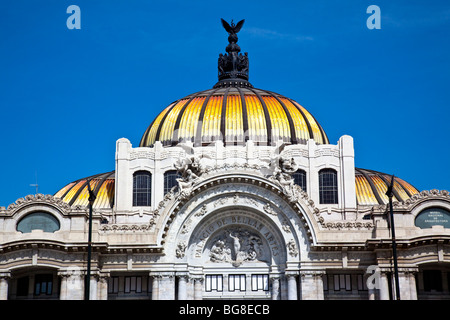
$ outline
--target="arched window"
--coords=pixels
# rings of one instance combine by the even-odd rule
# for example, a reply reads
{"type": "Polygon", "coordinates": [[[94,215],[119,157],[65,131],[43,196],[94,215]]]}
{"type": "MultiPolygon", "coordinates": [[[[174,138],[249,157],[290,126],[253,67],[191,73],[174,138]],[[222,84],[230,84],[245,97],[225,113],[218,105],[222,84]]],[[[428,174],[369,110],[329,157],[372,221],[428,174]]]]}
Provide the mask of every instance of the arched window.
{"type": "Polygon", "coordinates": [[[27,215],[20,220],[17,225],[17,231],[24,233],[31,233],[32,231],[37,229],[52,233],[60,229],[60,224],[57,218],[51,214],[44,212],[34,212],[27,215]]]}
{"type": "Polygon", "coordinates": [[[177,185],[177,183],[178,183],[176,179],[180,178],[181,176],[176,170],[172,170],[164,173],[164,195],[168,193],[173,187],[177,185]]]}
{"type": "Polygon", "coordinates": [[[133,206],[151,206],[151,191],[152,177],[150,172],[144,171],[136,171],[133,176],[133,206]]]}
{"type": "Polygon", "coordinates": [[[319,172],[319,196],[320,204],[338,204],[338,191],[337,176],[337,172],[332,169],[324,169],[319,172]]]}
{"type": "Polygon", "coordinates": [[[298,185],[302,188],[302,190],[306,192],[307,191],[306,178],[306,172],[303,170],[297,170],[292,176],[294,180],[294,183],[298,185]]]}

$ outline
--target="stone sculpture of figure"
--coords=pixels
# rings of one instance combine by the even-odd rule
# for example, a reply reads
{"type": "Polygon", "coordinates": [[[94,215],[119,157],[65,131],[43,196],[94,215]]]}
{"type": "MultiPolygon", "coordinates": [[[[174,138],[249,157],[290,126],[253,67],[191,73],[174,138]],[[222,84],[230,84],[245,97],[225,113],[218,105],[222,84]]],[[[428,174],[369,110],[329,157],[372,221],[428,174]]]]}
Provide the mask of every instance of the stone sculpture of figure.
{"type": "Polygon", "coordinates": [[[263,244],[261,240],[258,236],[245,230],[239,229],[237,230],[226,230],[220,235],[216,239],[213,244],[209,253],[211,263],[212,262],[230,262],[233,266],[237,267],[246,262],[262,261],[263,253],[262,248],[263,244]]]}
{"type": "Polygon", "coordinates": [[[297,169],[298,167],[293,158],[288,158],[280,157],[280,167],[283,172],[288,173],[293,173],[298,170],[297,169]]]}
{"type": "Polygon", "coordinates": [[[225,247],[225,242],[221,240],[218,240],[211,249],[210,253],[210,257],[212,262],[227,262],[231,261],[230,255],[230,251],[229,249],[225,247]]]}
{"type": "Polygon", "coordinates": [[[235,255],[237,258],[239,251],[240,253],[240,247],[241,247],[239,239],[237,236],[233,236],[230,232],[229,236],[233,239],[234,243],[234,249],[235,255]]]}
{"type": "Polygon", "coordinates": [[[239,55],[239,59],[238,68],[239,71],[244,73],[248,73],[249,65],[248,54],[246,51],[243,56],[241,52],[239,55]]]}
{"type": "Polygon", "coordinates": [[[219,75],[224,73],[225,62],[224,59],[222,52],[221,54],[220,52],[218,62],[218,67],[219,75]]]}
{"type": "Polygon", "coordinates": [[[178,178],[176,179],[179,184],[181,190],[184,190],[190,188],[198,177],[197,175],[193,173],[191,169],[187,169],[181,178],[178,178]]]}
{"type": "Polygon", "coordinates": [[[200,160],[198,157],[192,156],[187,158],[178,160],[174,165],[174,166],[181,176],[181,178],[176,179],[179,184],[180,189],[182,192],[189,193],[189,190],[193,185],[199,178],[203,171],[201,167],[200,160]]]}
{"type": "Polygon", "coordinates": [[[298,166],[293,158],[287,158],[279,155],[272,159],[271,166],[273,169],[273,175],[269,178],[278,184],[282,187],[284,194],[288,197],[291,202],[295,202],[298,196],[298,191],[294,183],[294,178],[293,180],[292,174],[296,172],[298,168],[298,166]]]}

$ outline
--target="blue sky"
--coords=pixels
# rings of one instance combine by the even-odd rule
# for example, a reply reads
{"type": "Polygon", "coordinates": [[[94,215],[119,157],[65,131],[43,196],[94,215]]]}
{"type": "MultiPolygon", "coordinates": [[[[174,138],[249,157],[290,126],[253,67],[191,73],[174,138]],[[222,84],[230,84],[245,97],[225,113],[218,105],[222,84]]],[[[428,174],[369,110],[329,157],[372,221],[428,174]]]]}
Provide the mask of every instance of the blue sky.
{"type": "Polygon", "coordinates": [[[35,193],[34,185],[37,174],[39,193],[53,194],[69,182],[91,175],[114,170],[115,141],[125,136],[137,147],[143,133],[158,113],[170,103],[191,93],[211,88],[217,81],[217,56],[225,51],[228,36],[220,23],[220,18],[246,21],[239,35],[239,44],[250,60],[250,81],[255,87],[270,90],[292,98],[309,110],[323,127],[333,145],[344,134],[352,135],[355,142],[356,166],[397,175],[422,190],[450,189],[449,107],[450,103],[450,1],[264,1],[212,1],[186,0],[144,1],[46,0],[40,1],[2,0],[0,4],[0,106],[2,111],[0,126],[0,206],[6,206],[25,195],[35,193]],[[69,30],[66,25],[68,6],[75,4],[81,8],[81,30],[69,30]],[[368,5],[378,5],[381,10],[381,30],[369,30],[366,25],[368,5]]]}

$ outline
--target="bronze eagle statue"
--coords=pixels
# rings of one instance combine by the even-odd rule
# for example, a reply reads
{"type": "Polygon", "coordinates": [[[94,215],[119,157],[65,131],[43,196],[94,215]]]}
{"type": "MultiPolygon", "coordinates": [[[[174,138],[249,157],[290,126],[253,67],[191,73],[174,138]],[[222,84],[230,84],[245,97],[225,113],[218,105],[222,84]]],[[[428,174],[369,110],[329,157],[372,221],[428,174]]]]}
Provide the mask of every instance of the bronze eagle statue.
{"type": "Polygon", "coordinates": [[[240,21],[235,25],[233,22],[233,20],[231,21],[231,25],[228,23],[223,19],[222,20],[221,18],[222,24],[225,29],[230,35],[238,33],[242,27],[245,21],[245,19],[244,19],[240,21]]]}

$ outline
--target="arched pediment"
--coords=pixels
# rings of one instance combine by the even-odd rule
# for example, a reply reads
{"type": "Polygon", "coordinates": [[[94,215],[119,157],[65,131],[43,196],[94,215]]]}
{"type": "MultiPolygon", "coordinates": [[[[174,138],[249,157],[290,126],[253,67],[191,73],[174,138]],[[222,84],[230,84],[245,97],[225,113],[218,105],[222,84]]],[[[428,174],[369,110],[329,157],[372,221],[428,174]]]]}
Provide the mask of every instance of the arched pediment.
{"type": "Polygon", "coordinates": [[[175,188],[166,195],[154,212],[155,216],[155,229],[159,230],[158,239],[158,244],[164,245],[170,230],[172,230],[174,220],[188,212],[196,211],[196,215],[202,215],[218,207],[226,205],[236,206],[238,201],[240,206],[258,209],[266,215],[277,217],[280,212],[290,211],[297,222],[296,228],[303,228],[305,232],[308,243],[313,245],[316,241],[316,234],[323,220],[313,202],[304,192],[299,192],[299,196],[294,201],[285,194],[281,188],[267,179],[257,175],[245,175],[233,173],[235,174],[223,174],[205,179],[194,185],[188,194],[181,192],[175,188]]]}

